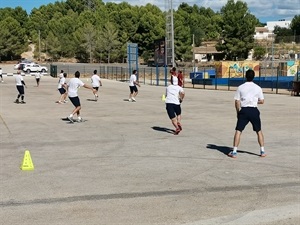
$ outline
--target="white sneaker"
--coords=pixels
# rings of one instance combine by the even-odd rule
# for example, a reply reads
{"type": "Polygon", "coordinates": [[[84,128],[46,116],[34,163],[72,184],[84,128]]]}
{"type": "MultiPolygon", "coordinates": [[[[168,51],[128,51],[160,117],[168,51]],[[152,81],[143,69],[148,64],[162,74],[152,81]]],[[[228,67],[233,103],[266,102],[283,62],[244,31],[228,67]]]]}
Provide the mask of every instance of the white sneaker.
{"type": "Polygon", "coordinates": [[[72,123],[74,123],[73,117],[68,116],[67,119],[72,123]]]}
{"type": "Polygon", "coordinates": [[[132,102],[133,100],[131,98],[127,101],[132,102]]]}
{"type": "Polygon", "coordinates": [[[77,120],[77,122],[83,122],[83,120],[80,116],[77,120]]]}
{"type": "Polygon", "coordinates": [[[132,98],[132,101],[135,102],[136,102],[136,100],[133,96],[132,98]]]}
{"type": "Polygon", "coordinates": [[[69,101],[65,100],[62,102],[66,103],[69,101]]]}

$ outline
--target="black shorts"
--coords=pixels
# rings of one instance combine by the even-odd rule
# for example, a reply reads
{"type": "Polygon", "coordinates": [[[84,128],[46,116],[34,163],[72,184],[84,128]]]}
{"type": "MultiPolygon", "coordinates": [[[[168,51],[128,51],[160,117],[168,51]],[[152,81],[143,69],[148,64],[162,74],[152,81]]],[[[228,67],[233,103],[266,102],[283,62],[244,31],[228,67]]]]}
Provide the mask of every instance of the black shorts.
{"type": "Polygon", "coordinates": [[[75,97],[69,97],[70,100],[75,107],[81,106],[79,97],[77,96],[75,97]]]}
{"type": "Polygon", "coordinates": [[[61,93],[59,94],[63,94],[67,92],[66,91],[64,88],[60,88],[57,90],[61,93]]]}
{"type": "Polygon", "coordinates": [[[176,117],[177,116],[181,115],[181,106],[179,105],[174,104],[170,103],[167,103],[166,106],[167,113],[170,119],[172,119],[176,117]]]}
{"type": "Polygon", "coordinates": [[[133,92],[138,92],[138,90],[136,86],[129,86],[131,95],[133,92]]]}
{"type": "Polygon", "coordinates": [[[99,87],[94,87],[92,88],[98,91],[99,87]]]}
{"type": "Polygon", "coordinates": [[[241,131],[241,133],[249,122],[252,124],[253,130],[254,131],[259,132],[261,129],[261,125],[260,114],[259,110],[255,107],[242,107],[238,114],[238,120],[236,126],[236,130],[241,131]]]}
{"type": "Polygon", "coordinates": [[[24,95],[24,86],[23,85],[21,86],[18,85],[16,86],[18,91],[20,95],[24,95]]]}

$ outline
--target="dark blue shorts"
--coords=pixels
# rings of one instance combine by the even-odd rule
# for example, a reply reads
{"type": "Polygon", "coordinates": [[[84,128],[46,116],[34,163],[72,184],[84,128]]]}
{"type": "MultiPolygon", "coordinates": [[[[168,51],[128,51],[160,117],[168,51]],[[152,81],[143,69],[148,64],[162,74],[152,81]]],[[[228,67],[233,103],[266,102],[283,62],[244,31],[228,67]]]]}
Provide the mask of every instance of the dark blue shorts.
{"type": "Polygon", "coordinates": [[[57,90],[61,93],[59,94],[63,94],[67,92],[66,91],[64,88],[60,88],[57,90]]]}
{"type": "Polygon", "coordinates": [[[174,104],[170,103],[167,103],[166,106],[167,113],[170,119],[172,119],[176,117],[177,116],[181,115],[181,106],[179,105],[174,104]]]}
{"type": "Polygon", "coordinates": [[[24,95],[24,86],[22,85],[23,86],[18,85],[16,86],[18,91],[20,95],[24,95]]]}
{"type": "Polygon", "coordinates": [[[255,107],[242,107],[238,114],[238,120],[236,126],[236,130],[241,131],[241,132],[245,129],[246,125],[250,122],[252,124],[253,130],[254,131],[259,132],[261,129],[261,125],[260,114],[259,110],[255,107]]]}
{"type": "Polygon", "coordinates": [[[98,91],[99,89],[99,87],[94,87],[92,88],[98,91]]]}
{"type": "Polygon", "coordinates": [[[138,92],[138,90],[136,86],[129,86],[130,90],[130,92],[131,94],[135,92],[138,92]]]}
{"type": "Polygon", "coordinates": [[[70,100],[75,107],[81,106],[79,97],[77,96],[75,97],[69,97],[70,100]]]}

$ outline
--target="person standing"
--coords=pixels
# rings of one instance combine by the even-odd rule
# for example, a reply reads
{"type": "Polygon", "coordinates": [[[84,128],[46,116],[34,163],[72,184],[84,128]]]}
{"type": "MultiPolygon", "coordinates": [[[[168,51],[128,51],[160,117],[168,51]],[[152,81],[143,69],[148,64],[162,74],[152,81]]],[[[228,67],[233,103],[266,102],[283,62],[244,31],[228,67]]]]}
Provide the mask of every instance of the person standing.
{"type": "Polygon", "coordinates": [[[79,79],[80,77],[80,72],[78,71],[75,72],[75,77],[70,79],[67,85],[68,96],[75,108],[70,115],[70,116],[67,117],[70,122],[74,122],[73,116],[76,114],[77,114],[77,122],[82,122],[82,119],[80,115],[81,106],[80,101],[78,94],[78,88],[83,87],[92,90],[95,95],[96,91],[96,90],[92,88],[92,87],[85,84],[79,79]]]}
{"type": "Polygon", "coordinates": [[[237,121],[236,125],[234,138],[233,143],[233,150],[227,155],[233,158],[237,158],[237,149],[239,145],[242,132],[246,126],[249,122],[252,124],[253,130],[257,133],[258,142],[260,146],[260,157],[265,157],[266,156],[264,148],[264,138],[263,133],[261,129],[261,124],[260,113],[257,107],[258,104],[264,104],[264,96],[261,88],[253,82],[255,74],[253,70],[250,69],[246,71],[246,82],[238,87],[234,97],[235,101],[235,106],[237,114],[237,121]]]}
{"type": "Polygon", "coordinates": [[[24,85],[27,89],[27,87],[24,81],[22,75],[21,77],[21,73],[18,69],[17,74],[15,78],[16,87],[18,91],[18,95],[16,101],[15,99],[15,103],[19,103],[23,104],[27,103],[24,101],[25,92],[24,91],[24,85]],[[21,103],[19,100],[20,96],[21,98],[21,103]]]}
{"type": "Polygon", "coordinates": [[[172,76],[171,83],[166,89],[166,98],[165,100],[167,113],[172,123],[175,128],[176,129],[174,134],[177,136],[182,129],[181,122],[181,102],[182,102],[185,95],[184,91],[182,87],[178,86],[178,79],[176,76],[172,76]]]}
{"type": "Polygon", "coordinates": [[[2,68],[0,68],[0,74],[1,82],[3,83],[4,82],[3,77],[3,73],[2,75],[3,71],[2,73],[2,68]]]}
{"type": "Polygon", "coordinates": [[[37,82],[37,87],[39,87],[39,85],[41,77],[41,73],[40,72],[36,72],[35,74],[36,84],[37,82]]]}
{"type": "Polygon", "coordinates": [[[102,83],[99,75],[97,75],[97,70],[94,70],[94,73],[91,78],[92,86],[94,90],[95,88],[96,92],[94,95],[95,95],[95,101],[99,100],[98,99],[98,91],[100,86],[102,86],[102,83]]]}
{"type": "Polygon", "coordinates": [[[130,77],[129,83],[130,93],[129,98],[129,102],[136,102],[136,99],[135,98],[138,93],[138,90],[137,86],[141,87],[140,86],[140,85],[138,81],[137,80],[137,70],[133,70],[133,72],[130,77]]]}
{"type": "Polygon", "coordinates": [[[179,70],[178,73],[177,78],[178,76],[178,84],[180,87],[184,87],[184,78],[183,74],[181,70],[179,70]]]}
{"type": "Polygon", "coordinates": [[[67,73],[63,73],[63,77],[59,79],[58,86],[58,90],[61,95],[59,101],[57,101],[57,103],[62,104],[67,102],[66,100],[67,94],[66,87],[67,89],[66,85],[66,81],[67,73]]]}

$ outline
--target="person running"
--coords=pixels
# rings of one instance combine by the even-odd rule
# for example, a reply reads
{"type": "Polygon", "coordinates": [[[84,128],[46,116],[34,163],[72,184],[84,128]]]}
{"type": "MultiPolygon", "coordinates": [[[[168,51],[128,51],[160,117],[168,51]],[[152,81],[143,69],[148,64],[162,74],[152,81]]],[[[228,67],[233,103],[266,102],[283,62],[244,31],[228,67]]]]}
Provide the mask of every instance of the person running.
{"type": "Polygon", "coordinates": [[[37,72],[35,74],[36,84],[37,82],[37,87],[39,87],[39,85],[41,77],[41,73],[37,72]]]}
{"type": "Polygon", "coordinates": [[[62,79],[64,75],[64,71],[62,69],[59,75],[59,80],[61,77],[62,79]]]}
{"type": "Polygon", "coordinates": [[[70,116],[67,117],[70,122],[74,122],[73,116],[76,114],[77,114],[77,122],[81,122],[83,121],[80,115],[81,106],[79,97],[77,92],[79,87],[83,87],[92,90],[95,95],[96,91],[96,90],[92,88],[92,87],[85,84],[79,79],[80,75],[80,72],[78,71],[75,72],[75,77],[70,79],[67,85],[68,96],[75,108],[70,115],[70,116]]]}
{"type": "Polygon", "coordinates": [[[138,81],[137,80],[137,70],[133,70],[133,72],[130,77],[129,83],[130,93],[129,98],[129,102],[136,102],[135,96],[136,97],[138,93],[138,89],[137,86],[141,87],[140,86],[140,85],[138,81]]]}
{"type": "Polygon", "coordinates": [[[67,91],[66,90],[67,86],[66,85],[66,81],[67,73],[63,73],[63,77],[59,79],[58,86],[58,90],[61,95],[59,101],[56,102],[60,104],[67,103],[66,99],[67,95],[67,91]]]}
{"type": "Polygon", "coordinates": [[[252,124],[253,130],[257,133],[258,142],[260,146],[260,157],[265,157],[266,156],[264,148],[264,138],[263,133],[261,129],[261,124],[260,113],[257,107],[258,104],[264,104],[264,96],[261,87],[252,82],[256,73],[250,69],[246,71],[246,82],[238,87],[234,97],[235,101],[235,106],[237,114],[237,120],[234,138],[233,143],[233,150],[227,155],[233,158],[237,158],[237,149],[239,145],[242,132],[246,126],[249,122],[252,124]]]}
{"type": "Polygon", "coordinates": [[[99,100],[98,99],[98,91],[100,86],[102,86],[102,83],[99,75],[97,75],[97,70],[94,70],[94,73],[91,78],[92,86],[94,90],[95,88],[96,92],[94,95],[95,95],[95,101],[99,100]]]}
{"type": "Polygon", "coordinates": [[[15,99],[15,103],[19,103],[23,104],[27,103],[24,101],[25,92],[24,91],[24,85],[27,89],[27,87],[24,81],[22,75],[21,77],[21,73],[18,69],[17,74],[15,78],[16,87],[19,93],[16,100],[15,99]],[[21,103],[19,100],[20,96],[21,98],[21,103]]]}
{"type": "Polygon", "coordinates": [[[171,83],[166,89],[166,98],[165,100],[167,113],[172,123],[175,128],[176,129],[174,134],[177,136],[182,129],[181,122],[181,102],[182,102],[185,95],[184,91],[182,87],[178,86],[178,79],[176,76],[172,76],[171,83]]]}
{"type": "Polygon", "coordinates": [[[3,73],[2,75],[3,71],[2,73],[2,68],[0,68],[0,74],[1,82],[3,83],[4,82],[3,77],[3,73]]]}

